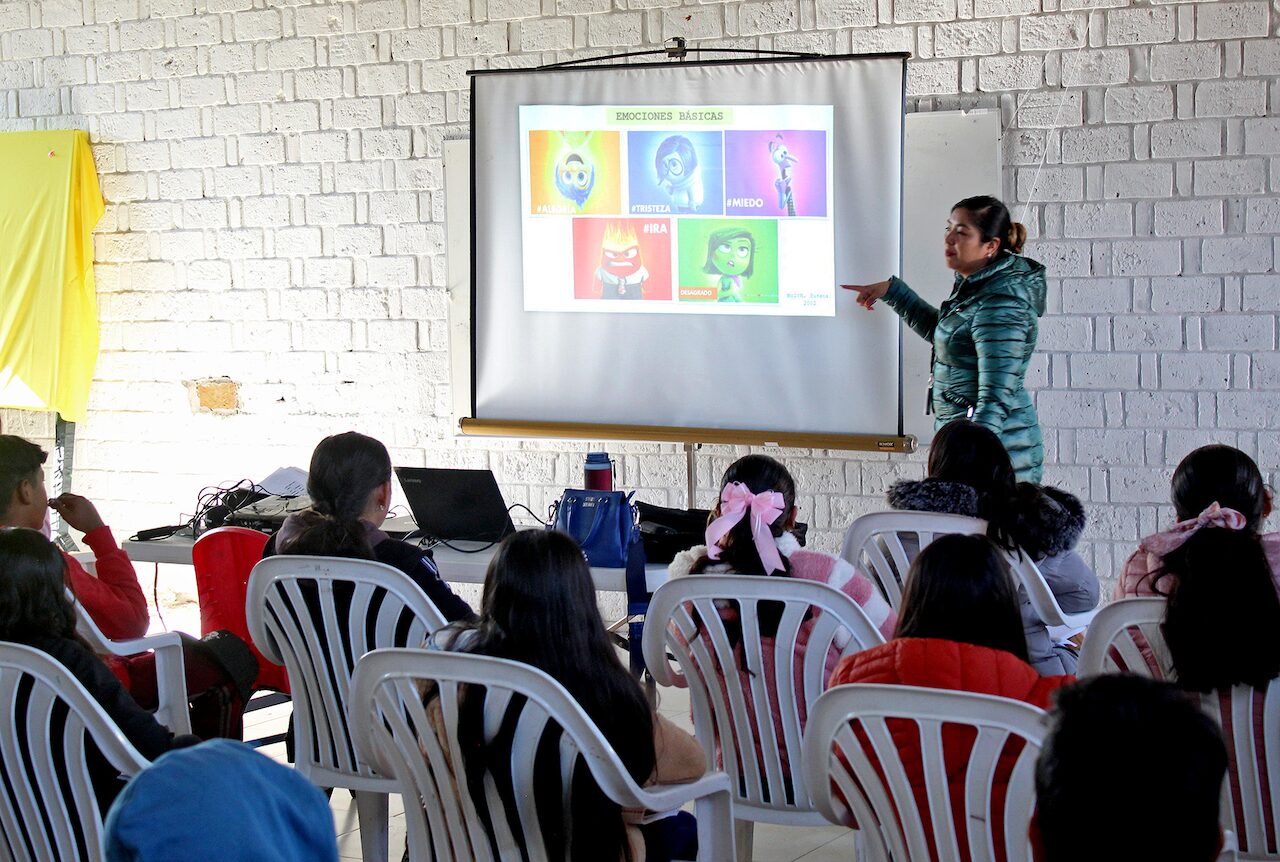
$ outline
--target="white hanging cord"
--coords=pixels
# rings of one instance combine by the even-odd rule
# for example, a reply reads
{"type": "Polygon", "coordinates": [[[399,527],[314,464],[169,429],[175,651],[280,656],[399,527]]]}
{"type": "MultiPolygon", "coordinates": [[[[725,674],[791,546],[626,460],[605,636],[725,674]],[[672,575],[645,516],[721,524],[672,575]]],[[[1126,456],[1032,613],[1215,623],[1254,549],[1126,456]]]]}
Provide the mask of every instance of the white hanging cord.
{"type": "MultiPolygon", "coordinates": [[[[1046,134],[1044,147],[1026,199],[1022,204],[1020,216],[1016,221],[1025,224],[1030,204],[1034,201],[1039,179],[1047,159],[1050,138],[1061,126],[1061,116],[1070,92],[1061,82],[1062,69],[1063,65],[1060,61],[1059,77],[1062,94],[1053,123],[1046,134]]],[[[1099,8],[1100,0],[1087,10],[1082,44],[1069,55],[1062,56],[1077,56],[1089,43],[1093,14],[1099,8]]],[[[1006,130],[1013,129],[1024,102],[1018,104],[1006,130]]]]}

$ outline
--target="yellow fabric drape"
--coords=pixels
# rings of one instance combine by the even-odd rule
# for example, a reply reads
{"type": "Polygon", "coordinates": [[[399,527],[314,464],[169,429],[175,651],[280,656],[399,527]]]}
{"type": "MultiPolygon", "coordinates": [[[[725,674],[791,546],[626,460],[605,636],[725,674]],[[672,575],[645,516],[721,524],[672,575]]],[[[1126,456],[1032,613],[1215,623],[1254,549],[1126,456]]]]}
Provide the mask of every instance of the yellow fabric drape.
{"type": "Polygon", "coordinates": [[[91,231],[105,210],[87,133],[77,130],[49,131],[0,133],[0,407],[56,410],[68,421],[83,421],[98,350],[98,326],[91,231]]]}

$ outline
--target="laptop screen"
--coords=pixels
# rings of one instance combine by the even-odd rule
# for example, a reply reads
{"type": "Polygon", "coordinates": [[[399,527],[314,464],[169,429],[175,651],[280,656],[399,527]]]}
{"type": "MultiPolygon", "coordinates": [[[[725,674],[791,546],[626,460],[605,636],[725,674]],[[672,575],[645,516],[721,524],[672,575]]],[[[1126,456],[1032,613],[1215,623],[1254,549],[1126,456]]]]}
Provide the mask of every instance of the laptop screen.
{"type": "Polygon", "coordinates": [[[396,467],[396,473],[419,529],[426,536],[446,540],[498,541],[515,530],[492,471],[486,469],[464,469],[396,467]]]}

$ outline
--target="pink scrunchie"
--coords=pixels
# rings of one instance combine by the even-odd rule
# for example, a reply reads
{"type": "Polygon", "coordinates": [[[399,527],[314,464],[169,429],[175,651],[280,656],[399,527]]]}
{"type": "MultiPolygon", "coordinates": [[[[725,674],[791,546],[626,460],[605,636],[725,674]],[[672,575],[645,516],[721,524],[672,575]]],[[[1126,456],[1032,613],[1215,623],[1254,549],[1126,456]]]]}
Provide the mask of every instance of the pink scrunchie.
{"type": "Polygon", "coordinates": [[[1179,522],[1166,531],[1149,536],[1143,543],[1145,550],[1149,553],[1162,557],[1178,549],[1202,528],[1219,528],[1237,531],[1244,529],[1247,523],[1245,516],[1237,510],[1222,507],[1215,501],[1195,518],[1179,522]]]}
{"type": "Polygon", "coordinates": [[[776,491],[765,491],[755,495],[741,482],[732,482],[723,489],[720,500],[721,516],[715,519],[706,529],[707,554],[710,559],[718,560],[721,550],[718,543],[750,510],[753,541],[768,575],[777,570],[786,570],[770,527],[784,511],[785,500],[782,494],[776,491]]]}

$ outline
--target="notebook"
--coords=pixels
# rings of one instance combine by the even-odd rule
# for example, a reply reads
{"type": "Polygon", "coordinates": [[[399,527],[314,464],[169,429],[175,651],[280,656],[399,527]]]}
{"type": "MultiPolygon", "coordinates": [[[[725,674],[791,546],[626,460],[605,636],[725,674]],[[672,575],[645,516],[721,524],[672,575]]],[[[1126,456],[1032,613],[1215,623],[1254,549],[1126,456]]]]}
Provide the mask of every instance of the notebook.
{"type": "Polygon", "coordinates": [[[491,470],[406,467],[396,467],[395,471],[419,529],[426,536],[447,541],[455,540],[498,541],[515,530],[504,500],[491,470]]]}

